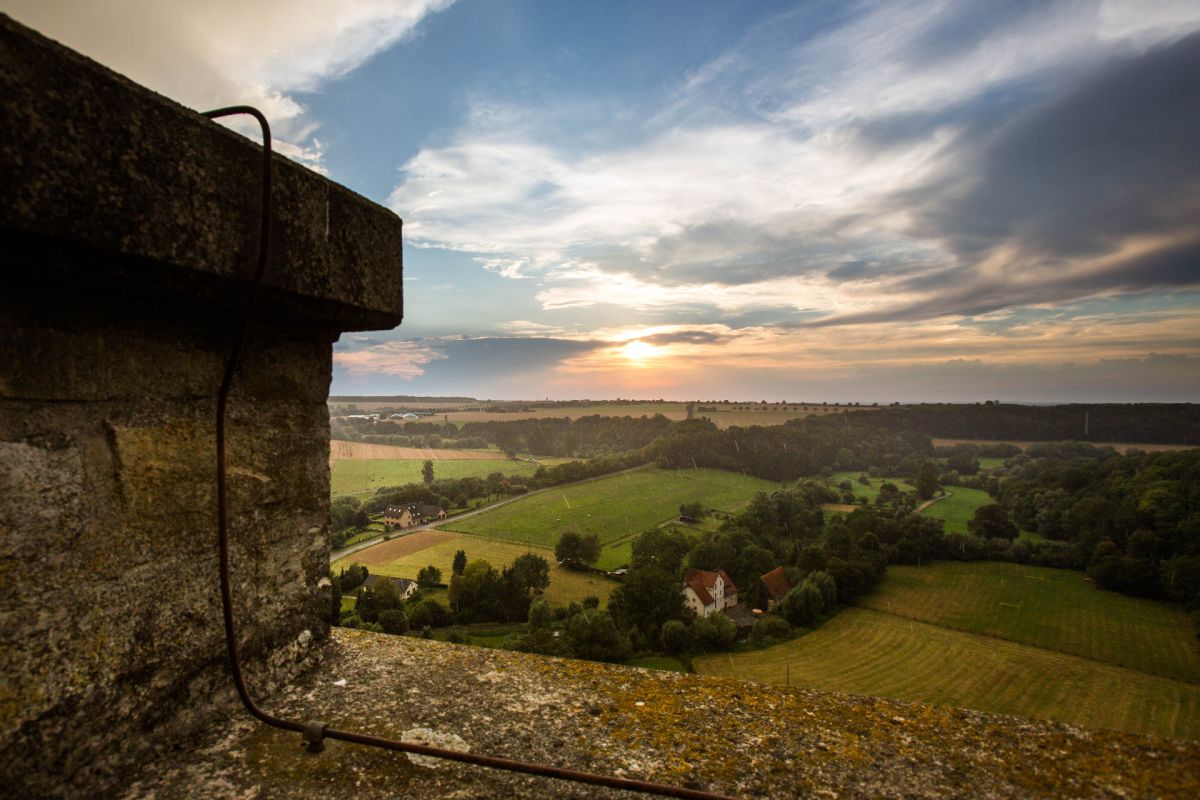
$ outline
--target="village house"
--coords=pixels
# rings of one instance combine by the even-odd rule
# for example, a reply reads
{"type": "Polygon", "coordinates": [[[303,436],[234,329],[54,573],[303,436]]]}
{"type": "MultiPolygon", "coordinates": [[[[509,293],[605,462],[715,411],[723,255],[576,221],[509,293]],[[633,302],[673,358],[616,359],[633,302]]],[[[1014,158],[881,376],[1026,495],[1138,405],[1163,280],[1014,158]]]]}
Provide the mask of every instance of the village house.
{"type": "Polygon", "coordinates": [[[372,588],[380,581],[390,581],[397,591],[398,596],[403,600],[409,599],[418,589],[418,585],[416,581],[410,579],[375,575],[371,574],[365,579],[363,585],[368,588],[372,588]]]}
{"type": "Polygon", "coordinates": [[[762,596],[766,601],[767,611],[772,611],[777,608],[792,587],[791,583],[783,567],[777,567],[760,577],[762,596]]]}
{"type": "Polygon", "coordinates": [[[722,569],[716,572],[694,569],[690,569],[685,573],[683,590],[685,605],[699,617],[706,617],[714,613],[736,606],[738,602],[737,588],[727,573],[722,569]]]}
{"type": "Polygon", "coordinates": [[[389,526],[403,528],[445,519],[447,515],[444,509],[436,505],[428,504],[409,504],[402,506],[388,507],[383,514],[383,523],[389,526]]]}

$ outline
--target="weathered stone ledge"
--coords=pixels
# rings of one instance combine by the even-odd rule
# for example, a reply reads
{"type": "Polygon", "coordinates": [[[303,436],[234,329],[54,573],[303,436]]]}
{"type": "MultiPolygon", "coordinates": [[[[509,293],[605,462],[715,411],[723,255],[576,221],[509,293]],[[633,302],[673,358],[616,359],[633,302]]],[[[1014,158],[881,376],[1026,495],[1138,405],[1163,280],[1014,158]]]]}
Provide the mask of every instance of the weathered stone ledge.
{"type": "MultiPolygon", "coordinates": [[[[670,782],[747,797],[1200,797],[1200,743],[1156,739],[978,712],[566,660],[336,629],[315,670],[262,703],[271,712],[301,720],[317,718],[337,726],[396,738],[417,727],[462,737],[472,751],[670,782]]],[[[305,753],[298,736],[277,731],[241,715],[187,752],[150,765],[128,785],[124,798],[185,798],[326,797],[330,798],[615,797],[626,794],[445,762],[433,768],[412,764],[407,756],[332,741],[319,756],[305,753]]]]}

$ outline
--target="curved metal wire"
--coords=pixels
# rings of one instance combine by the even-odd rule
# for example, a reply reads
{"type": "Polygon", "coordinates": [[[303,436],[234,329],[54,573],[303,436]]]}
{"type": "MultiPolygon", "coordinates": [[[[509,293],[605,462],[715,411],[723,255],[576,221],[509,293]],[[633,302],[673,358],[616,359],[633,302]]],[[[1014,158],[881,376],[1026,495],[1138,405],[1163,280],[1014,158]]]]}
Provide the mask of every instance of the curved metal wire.
{"type": "Polygon", "coordinates": [[[302,723],[276,717],[262,710],[250,696],[241,667],[232,602],[229,556],[227,475],[226,468],[226,421],[228,400],[234,378],[259,301],[268,263],[272,188],[272,154],[269,122],[261,112],[251,106],[231,106],[202,113],[210,119],[243,114],[254,117],[261,127],[263,139],[263,165],[260,242],[255,277],[249,300],[233,341],[218,394],[216,428],[219,571],[225,635],[230,667],[238,694],[243,704],[252,715],[267,725],[304,734],[312,750],[319,750],[322,737],[402,752],[417,754],[509,771],[641,793],[698,800],[732,800],[723,795],[664,784],[599,774],[505,758],[458,751],[335,729],[318,722],[302,723]]]}

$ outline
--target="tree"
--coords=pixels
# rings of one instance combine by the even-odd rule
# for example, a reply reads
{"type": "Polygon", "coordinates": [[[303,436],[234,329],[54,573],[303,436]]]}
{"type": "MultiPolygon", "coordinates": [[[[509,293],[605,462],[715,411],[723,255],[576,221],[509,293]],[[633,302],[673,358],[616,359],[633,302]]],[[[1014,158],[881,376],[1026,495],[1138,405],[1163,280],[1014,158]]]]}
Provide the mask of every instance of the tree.
{"type": "Polygon", "coordinates": [[[598,560],[601,550],[598,536],[594,534],[585,537],[575,532],[565,532],[561,537],[555,548],[555,557],[563,565],[573,569],[582,569],[598,560]]]}
{"type": "Polygon", "coordinates": [[[499,615],[502,598],[502,577],[486,560],[474,560],[467,565],[462,575],[453,576],[449,588],[449,595],[452,606],[463,622],[478,620],[495,620],[499,615]]]}
{"type": "Polygon", "coordinates": [[[660,643],[664,651],[671,655],[678,655],[688,652],[693,647],[693,639],[691,631],[684,623],[678,620],[669,620],[663,624],[660,635],[660,643]]]}
{"type": "Polygon", "coordinates": [[[522,554],[516,558],[509,569],[514,585],[527,595],[543,592],[549,585],[549,565],[545,558],[534,554],[522,554]]]}
{"type": "Polygon", "coordinates": [[[928,461],[924,461],[921,465],[917,473],[916,486],[918,497],[923,500],[927,500],[932,498],[938,487],[938,479],[937,469],[933,462],[928,461]]]}
{"type": "Polygon", "coordinates": [[[539,599],[532,602],[530,606],[527,621],[530,629],[535,631],[548,627],[552,619],[552,612],[545,600],[539,599]]]}
{"type": "Polygon", "coordinates": [[[700,648],[708,651],[729,649],[736,640],[737,630],[736,624],[722,613],[714,613],[704,617],[697,619],[693,625],[693,634],[697,644],[700,648]]]}
{"type": "Polygon", "coordinates": [[[385,633],[394,634],[405,634],[409,629],[409,621],[404,609],[389,609],[379,613],[378,622],[385,633]]]}
{"type": "Polygon", "coordinates": [[[1019,535],[1019,530],[1003,506],[994,503],[982,506],[976,510],[972,519],[968,521],[968,529],[971,534],[984,539],[999,538],[1013,540],[1019,535]]]}
{"type": "Polygon", "coordinates": [[[681,583],[675,575],[659,568],[651,566],[631,569],[622,583],[612,593],[608,606],[611,613],[623,626],[636,628],[644,636],[651,639],[657,636],[665,622],[672,619],[683,619],[684,607],[681,583]]]}
{"type": "Polygon", "coordinates": [[[649,566],[656,567],[670,573],[678,573],[684,558],[692,546],[691,538],[675,528],[654,528],[644,531],[635,538],[631,547],[631,566],[635,568],[649,566]]]}
{"type": "Polygon", "coordinates": [[[420,570],[417,575],[417,582],[420,587],[425,588],[430,588],[438,585],[441,581],[441,570],[433,565],[428,565],[420,570]]]}
{"type": "Polygon", "coordinates": [[[433,483],[434,479],[434,466],[432,460],[425,460],[422,469],[422,475],[424,483],[429,484],[433,483]]]}
{"type": "Polygon", "coordinates": [[[465,550],[458,550],[454,557],[452,565],[452,575],[462,575],[467,565],[468,561],[465,550]]]}
{"type": "Polygon", "coordinates": [[[331,597],[330,622],[333,626],[340,624],[341,610],[342,591],[339,579],[330,571],[331,585],[332,592],[331,597]]]}
{"type": "Polygon", "coordinates": [[[631,656],[632,648],[629,639],[617,626],[611,616],[607,612],[592,610],[580,612],[571,618],[566,629],[566,637],[576,658],[608,662],[623,662],[631,656]]]}
{"type": "Polygon", "coordinates": [[[705,516],[703,504],[698,501],[695,502],[680,504],[680,516],[687,517],[694,519],[699,519],[705,516]]]}
{"type": "Polygon", "coordinates": [[[822,604],[822,594],[815,584],[807,580],[799,586],[793,588],[784,598],[781,604],[781,611],[785,619],[792,625],[796,627],[808,626],[817,620],[820,615],[822,604]]]}

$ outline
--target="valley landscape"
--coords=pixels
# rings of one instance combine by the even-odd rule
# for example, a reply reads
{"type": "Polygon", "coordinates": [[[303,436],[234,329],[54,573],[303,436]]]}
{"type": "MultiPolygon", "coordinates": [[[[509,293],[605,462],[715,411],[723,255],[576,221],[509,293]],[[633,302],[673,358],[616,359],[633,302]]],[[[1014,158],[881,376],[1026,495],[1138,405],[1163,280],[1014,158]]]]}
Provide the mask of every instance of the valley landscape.
{"type": "MultiPolygon", "coordinates": [[[[778,425],[721,426],[692,404],[691,419],[654,418],[662,405],[648,402],[592,410],[647,412],[636,418],[577,414],[573,407],[506,412],[505,421],[477,418],[454,423],[442,411],[408,423],[357,422],[359,440],[332,443],[333,498],[369,509],[367,525],[347,550],[333,553],[334,579],[356,564],[372,575],[416,581],[432,566],[440,577],[407,603],[406,634],[778,684],[948,705],[1174,738],[1200,739],[1200,660],[1193,597],[1171,589],[1173,580],[1195,587],[1195,539],[1165,531],[1194,518],[1197,511],[1172,505],[1168,521],[1142,515],[1149,496],[1193,497],[1200,470],[1200,449],[1169,441],[1114,447],[1098,443],[934,439],[872,409],[844,408],[778,425]],[[1140,500],[1099,484],[1091,492],[1036,491],[1033,509],[1015,489],[1070,469],[1122,476],[1167,465],[1173,471],[1140,500]],[[1089,503],[1109,503],[1162,530],[1153,562],[1130,561],[1148,546],[1125,534],[1123,547],[1076,520],[1089,503]],[[727,612],[699,616],[680,603],[687,569],[727,571],[737,585],[744,615],[727,612]],[[520,591],[513,607],[462,590],[468,565],[478,562],[498,588],[523,564],[542,564],[544,574],[520,591]],[[384,504],[443,494],[450,516],[408,529],[385,528],[374,519],[384,504]],[[831,575],[838,599],[804,610],[797,598],[821,575],[831,575]],[[1111,545],[1115,567],[1141,573],[1153,586],[1131,586],[1107,574],[1096,556],[1111,545]],[[365,440],[423,434],[447,447],[395,449],[365,440]],[[787,574],[790,599],[767,597],[758,581],[774,567],[787,574]],[[641,428],[637,448],[613,454],[605,429],[641,428]],[[799,463],[779,464],[798,435],[809,445],[799,463]],[[593,543],[581,559],[563,552],[563,539],[593,543]],[[468,435],[487,447],[454,448],[468,435]],[[1164,532],[1177,548],[1169,559],[1161,544],[1164,532]],[[559,426],[553,434],[539,427],[553,419],[559,426]],[[1066,524],[1085,537],[1072,543],[1066,524]]],[[[359,615],[364,590],[347,586],[337,612],[345,625],[382,628],[359,615]]],[[[1180,418],[1162,425],[1190,436],[1196,413],[1184,406],[1180,418]]],[[[999,410],[981,406],[952,412],[986,418],[999,410]]],[[[1133,418],[1159,411],[1133,406],[1133,418]]],[[[353,408],[397,408],[382,401],[353,408]]],[[[330,404],[334,420],[346,407],[330,404]]]]}

